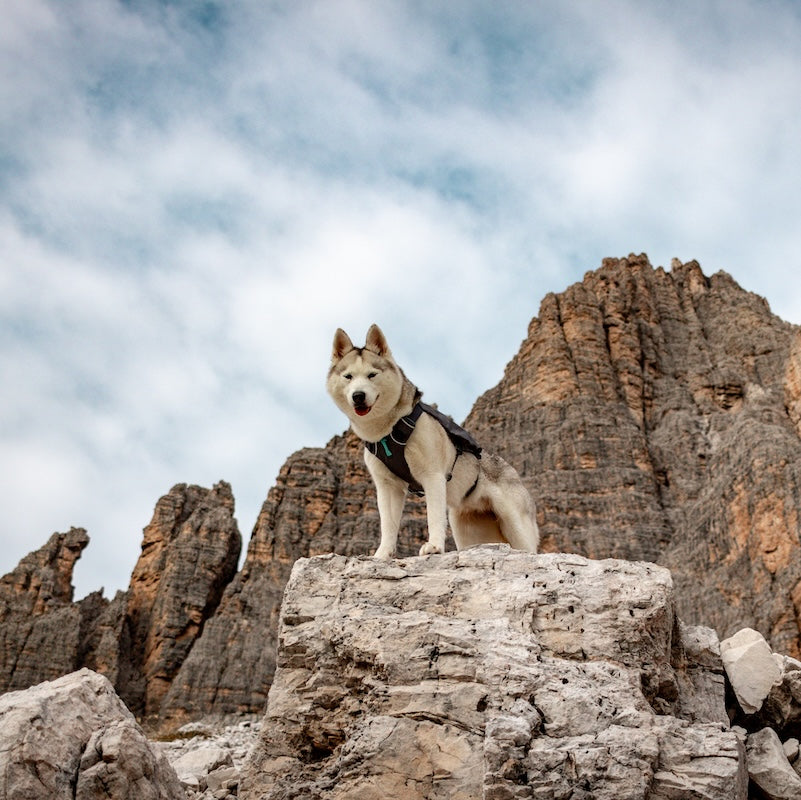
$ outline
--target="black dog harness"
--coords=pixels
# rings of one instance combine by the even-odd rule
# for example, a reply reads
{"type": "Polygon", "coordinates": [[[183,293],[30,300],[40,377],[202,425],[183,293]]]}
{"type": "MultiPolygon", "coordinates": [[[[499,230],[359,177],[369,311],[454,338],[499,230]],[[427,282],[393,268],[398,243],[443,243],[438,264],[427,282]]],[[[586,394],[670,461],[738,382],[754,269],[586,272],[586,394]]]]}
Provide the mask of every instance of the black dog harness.
{"type": "MultiPolygon", "coordinates": [[[[400,419],[389,434],[377,442],[365,442],[366,449],[384,463],[391,472],[408,484],[411,493],[421,496],[425,493],[423,488],[412,475],[405,457],[405,448],[420,416],[424,412],[433,417],[443,428],[456,448],[456,459],[465,452],[470,453],[480,460],[482,449],[471,435],[449,417],[431,406],[418,401],[410,414],[400,419]]],[[[476,480],[464,496],[468,497],[475,489],[479,479],[477,474],[476,480]]],[[[447,480],[452,478],[452,467],[447,480]]]]}

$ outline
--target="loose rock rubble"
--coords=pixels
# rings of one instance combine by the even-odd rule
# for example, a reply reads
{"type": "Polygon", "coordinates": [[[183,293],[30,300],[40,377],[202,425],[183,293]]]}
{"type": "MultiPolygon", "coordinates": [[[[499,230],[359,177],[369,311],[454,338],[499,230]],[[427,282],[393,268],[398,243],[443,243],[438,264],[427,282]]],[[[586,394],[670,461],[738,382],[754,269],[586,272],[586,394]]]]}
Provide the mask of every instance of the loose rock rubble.
{"type": "Polygon", "coordinates": [[[730,704],[729,713],[735,725],[735,729],[746,743],[747,763],[750,779],[768,800],[799,800],[801,796],[801,761],[797,736],[801,729],[801,662],[789,657],[772,652],[766,640],[756,630],[744,629],[720,643],[722,658],[736,701],[730,704]]]}
{"type": "Polygon", "coordinates": [[[168,740],[153,742],[157,749],[164,755],[175,770],[188,800],[230,800],[237,797],[242,765],[260,733],[262,723],[253,717],[227,724],[219,719],[190,723],[178,729],[168,740]]]}

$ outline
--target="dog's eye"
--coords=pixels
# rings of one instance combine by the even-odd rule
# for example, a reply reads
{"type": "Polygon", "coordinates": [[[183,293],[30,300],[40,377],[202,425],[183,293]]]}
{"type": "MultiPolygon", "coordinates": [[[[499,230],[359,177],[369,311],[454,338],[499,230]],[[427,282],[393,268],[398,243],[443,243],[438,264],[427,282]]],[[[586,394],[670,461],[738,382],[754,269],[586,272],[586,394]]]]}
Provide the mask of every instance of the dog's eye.
{"type": "Polygon", "coordinates": [[[367,378],[371,380],[376,377],[378,373],[376,372],[370,372],[372,373],[368,373],[367,378]]]}
{"type": "Polygon", "coordinates": [[[349,381],[352,380],[352,374],[348,373],[347,373],[342,376],[345,380],[349,381]]]}

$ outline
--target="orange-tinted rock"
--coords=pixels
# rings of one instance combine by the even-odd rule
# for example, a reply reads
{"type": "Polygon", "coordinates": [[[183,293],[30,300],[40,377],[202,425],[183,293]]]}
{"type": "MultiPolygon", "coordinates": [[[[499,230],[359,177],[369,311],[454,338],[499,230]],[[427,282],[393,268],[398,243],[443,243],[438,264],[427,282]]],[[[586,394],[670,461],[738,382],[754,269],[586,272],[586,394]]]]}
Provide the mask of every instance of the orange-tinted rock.
{"type": "MultiPolygon", "coordinates": [[[[536,501],[543,550],[574,552],[588,557],[654,561],[672,569],[679,615],[687,623],[713,626],[723,638],[746,626],[761,631],[777,652],[801,655],[801,330],[773,316],[764,300],[743,290],[725,272],[706,277],[696,262],[654,269],[643,255],[608,260],[560,294],[549,294],[500,382],[478,399],[465,424],[486,449],[498,453],[518,469],[536,501]]],[[[46,557],[50,578],[3,578],[0,593],[13,588],[13,607],[47,609],[41,617],[62,628],[73,654],[38,667],[37,681],[85,664],[108,675],[136,713],[158,714],[174,723],[205,714],[262,710],[274,671],[277,622],[283,588],[297,557],[333,552],[343,555],[371,555],[380,539],[375,493],[363,463],[361,443],[350,433],[333,438],[326,447],[302,450],[288,458],[266,500],[251,537],[243,570],[232,579],[238,548],[230,488],[177,487],[157,504],[129,590],[110,603],[97,596],[73,605],[64,579],[73,551],[46,557]]],[[[0,607],[0,644],[15,643],[14,664],[32,664],[32,643],[44,653],[53,627],[9,631],[0,607]]],[[[414,555],[425,535],[424,502],[410,499],[403,517],[399,555],[414,555]]]]}
{"type": "Polygon", "coordinates": [[[144,531],[141,555],[133,572],[126,599],[125,612],[126,639],[121,648],[121,669],[116,689],[131,709],[146,716],[158,714],[163,697],[207,620],[216,610],[225,588],[235,574],[242,540],[234,516],[234,500],[229,483],[219,482],[211,490],[196,486],[177,485],[157,503],[152,520],[144,531]],[[130,643],[130,649],[125,653],[125,643],[130,643]]]}
{"type": "Polygon", "coordinates": [[[44,547],[25,557],[14,571],[0,579],[0,691],[22,688],[61,676],[85,666],[106,675],[131,709],[141,715],[157,715],[162,698],[208,618],[213,614],[224,590],[236,572],[241,540],[235,520],[233,496],[229,485],[222,481],[211,490],[180,484],[159,500],[150,524],[145,529],[141,555],[133,573],[129,589],[108,602],[99,592],[73,604],[71,580],[74,563],[90,539],[82,528],[53,536],[44,547]]]}
{"type": "MultiPolygon", "coordinates": [[[[73,604],[72,574],[74,565],[89,541],[85,530],[73,527],[68,533],[54,533],[44,546],[24,557],[15,569],[0,579],[0,691],[19,689],[71,672],[79,665],[82,653],[82,629],[86,622],[88,607],[94,598],[88,598],[80,604],[73,604]]],[[[98,610],[94,607],[90,616],[98,610]]]]}
{"type": "Polygon", "coordinates": [[[486,446],[500,453],[519,469],[537,502],[543,548],[571,551],[590,556],[653,560],[671,567],[677,585],[679,610],[685,621],[713,625],[723,637],[748,624],[764,632],[778,651],[799,653],[799,627],[791,595],[801,578],[799,515],[801,508],[801,338],[797,328],[773,316],[764,300],[741,289],[725,272],[706,278],[697,263],[674,263],[671,272],[652,268],[644,255],[605,260],[603,266],[560,295],[546,297],[517,356],[511,361],[501,382],[478,400],[466,423],[486,446]]]}
{"type": "MultiPolygon", "coordinates": [[[[778,651],[798,653],[801,570],[798,537],[801,473],[801,440],[787,409],[801,406],[801,342],[797,329],[773,316],[764,300],[744,291],[724,272],[707,278],[696,262],[655,270],[644,255],[610,260],[559,295],[548,295],[500,383],[478,399],[466,423],[486,448],[502,455],[520,471],[537,503],[543,550],[558,550],[590,556],[656,561],[672,568],[680,613],[686,621],[718,627],[723,637],[747,625],[763,630],[778,651]]],[[[371,554],[379,540],[375,493],[362,462],[362,445],[350,434],[333,439],[326,448],[300,451],[288,459],[256,525],[244,569],[229,587],[219,609],[185,663],[164,703],[176,719],[210,711],[248,710],[262,707],[274,668],[275,634],[282,589],[296,557],[328,552],[350,555],[371,554]]],[[[422,503],[407,501],[401,554],[414,553],[425,534],[422,503]]]]}

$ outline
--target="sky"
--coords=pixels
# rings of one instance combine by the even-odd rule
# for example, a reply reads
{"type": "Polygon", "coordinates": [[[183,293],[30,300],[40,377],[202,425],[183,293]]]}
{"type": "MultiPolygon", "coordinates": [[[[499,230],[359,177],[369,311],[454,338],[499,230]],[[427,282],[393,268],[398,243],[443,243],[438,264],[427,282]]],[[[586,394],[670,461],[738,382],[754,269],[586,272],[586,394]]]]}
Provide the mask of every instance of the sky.
{"type": "Polygon", "coordinates": [[[607,258],[646,252],[654,266],[697,259],[707,275],[724,269],[789,322],[801,323],[801,3],[788,0],[657,1],[270,0],[0,0],[0,576],[56,532],[84,526],[92,539],[75,569],[76,600],[103,586],[107,597],[126,587],[157,499],[177,483],[231,482],[245,547],[264,499],[286,457],[303,446],[322,446],[348,424],[324,392],[333,332],[343,326],[358,343],[372,322],[381,325],[398,360],[429,401],[462,420],[480,394],[498,382],[547,292],[561,292],[607,258]]]}

